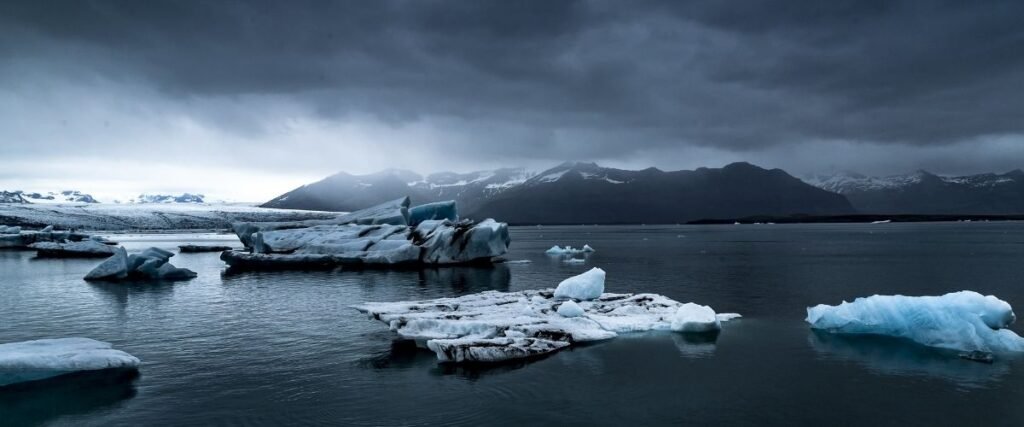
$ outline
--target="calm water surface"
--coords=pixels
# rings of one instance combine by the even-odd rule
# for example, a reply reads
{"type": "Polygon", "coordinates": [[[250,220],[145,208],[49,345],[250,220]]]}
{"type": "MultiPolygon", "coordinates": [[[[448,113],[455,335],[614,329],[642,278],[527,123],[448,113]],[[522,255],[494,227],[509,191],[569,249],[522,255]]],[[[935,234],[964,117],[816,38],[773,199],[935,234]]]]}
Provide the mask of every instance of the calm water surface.
{"type": "MultiPolygon", "coordinates": [[[[680,425],[1024,425],[1024,358],[1004,357],[987,366],[898,341],[866,338],[854,339],[814,334],[803,321],[807,305],[838,302],[873,293],[936,294],[966,289],[992,294],[1024,308],[1024,223],[947,223],[943,224],[572,227],[514,227],[510,259],[533,261],[486,268],[452,268],[409,271],[231,273],[215,254],[179,254],[171,262],[198,271],[198,279],[174,284],[148,285],[91,284],[80,280],[97,260],[37,260],[31,252],[0,251],[0,342],[80,335],[106,341],[144,360],[139,379],[85,385],[72,381],[16,392],[0,392],[0,424],[5,425],[424,425],[537,424],[680,425]],[[371,321],[349,308],[353,303],[453,296],[493,289],[505,291],[548,287],[594,266],[607,270],[609,292],[653,292],[746,316],[728,324],[715,342],[694,342],[672,332],[626,335],[610,341],[564,351],[536,362],[485,369],[438,366],[432,354],[396,340],[383,324],[371,321]],[[566,264],[542,252],[553,244],[580,246],[586,242],[597,249],[582,266],[566,264]]],[[[171,249],[182,243],[238,242],[227,235],[113,235],[131,250],[154,246],[171,249]]]]}

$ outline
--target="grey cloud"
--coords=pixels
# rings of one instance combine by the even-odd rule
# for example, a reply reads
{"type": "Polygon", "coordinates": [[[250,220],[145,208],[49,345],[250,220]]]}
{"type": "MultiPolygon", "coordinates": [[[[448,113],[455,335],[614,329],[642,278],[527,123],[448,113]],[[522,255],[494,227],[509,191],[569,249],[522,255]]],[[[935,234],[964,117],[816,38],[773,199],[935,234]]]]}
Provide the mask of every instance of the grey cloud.
{"type": "MultiPolygon", "coordinates": [[[[520,159],[611,158],[697,145],[737,155],[792,145],[837,142],[962,147],[980,136],[1024,134],[1024,25],[1024,2],[845,1],[794,2],[758,1],[743,2],[483,1],[300,1],[117,1],[7,2],[0,6],[0,53],[22,63],[65,70],[65,79],[94,73],[110,80],[151,86],[159,96],[187,104],[196,98],[236,101],[259,97],[299,104],[326,121],[369,115],[396,126],[429,119],[461,137],[434,142],[439,150],[460,151],[464,157],[497,153],[520,159]]],[[[230,111],[245,104],[213,108],[206,101],[199,117],[240,135],[271,132],[266,114],[230,111]]]]}

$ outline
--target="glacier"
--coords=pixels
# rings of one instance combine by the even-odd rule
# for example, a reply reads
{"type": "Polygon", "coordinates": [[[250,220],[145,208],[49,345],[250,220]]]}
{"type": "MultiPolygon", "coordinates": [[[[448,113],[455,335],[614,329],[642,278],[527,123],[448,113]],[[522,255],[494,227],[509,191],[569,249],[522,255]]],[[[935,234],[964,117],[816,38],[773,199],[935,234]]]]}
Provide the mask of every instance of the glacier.
{"type": "Polygon", "coordinates": [[[455,202],[439,202],[410,208],[409,197],[396,200],[341,216],[336,219],[280,223],[236,223],[233,227],[241,242],[248,248],[249,252],[235,250],[223,252],[220,258],[232,267],[253,269],[280,268],[327,268],[339,266],[390,266],[447,265],[491,261],[507,252],[510,241],[507,224],[488,219],[477,222],[467,219],[458,219],[455,202]]]}
{"type": "Polygon", "coordinates": [[[832,306],[823,304],[807,308],[806,320],[812,328],[834,333],[883,335],[908,339],[926,346],[969,352],[999,353],[1024,351],[1024,339],[1007,328],[1016,320],[1010,304],[991,295],[985,296],[973,291],[961,291],[938,296],[875,295],[832,306]]]}
{"type": "Polygon", "coordinates": [[[197,277],[196,273],[190,270],[176,267],[167,261],[175,255],[168,251],[153,247],[144,250],[137,254],[129,255],[123,247],[119,247],[114,250],[114,255],[106,259],[87,274],[83,279],[88,280],[118,281],[127,280],[143,280],[166,281],[188,280],[197,277]]]}
{"type": "Polygon", "coordinates": [[[125,352],[113,349],[111,344],[87,338],[75,337],[69,338],[46,339],[0,344],[0,387],[18,383],[40,380],[83,371],[95,371],[111,369],[137,369],[141,363],[139,359],[125,352]]]}
{"type": "MultiPolygon", "coordinates": [[[[622,333],[650,331],[674,331],[673,324],[680,320],[680,309],[686,305],[661,295],[645,293],[637,294],[602,293],[596,296],[587,292],[588,300],[556,296],[556,289],[549,289],[510,292],[488,291],[464,296],[418,301],[365,303],[352,307],[371,318],[383,322],[401,338],[416,341],[419,346],[433,351],[440,362],[466,363],[479,362],[500,362],[546,355],[576,344],[611,339],[622,333]]],[[[710,319],[691,316],[684,310],[688,327],[680,332],[717,332],[722,322],[740,316],[736,314],[713,314],[710,319]],[[707,322],[701,327],[696,326],[701,321],[707,322]]],[[[599,275],[602,289],[604,272],[596,268],[574,283],[586,282],[588,292],[596,288],[599,275]]]]}

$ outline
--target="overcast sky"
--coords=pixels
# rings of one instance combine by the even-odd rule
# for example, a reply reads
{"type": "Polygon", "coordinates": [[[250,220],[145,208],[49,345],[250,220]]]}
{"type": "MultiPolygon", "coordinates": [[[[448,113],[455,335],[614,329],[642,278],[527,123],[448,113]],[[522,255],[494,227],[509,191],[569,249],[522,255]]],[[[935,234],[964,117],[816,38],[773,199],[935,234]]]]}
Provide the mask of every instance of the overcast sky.
{"type": "Polygon", "coordinates": [[[904,173],[921,168],[945,174],[1007,171],[1024,165],[1024,2],[902,1],[591,1],[158,1],[9,1],[0,2],[0,189],[78,189],[101,195],[191,191],[236,200],[259,201],[338,171],[364,173],[395,166],[423,173],[445,170],[466,171],[506,166],[547,167],[565,160],[585,160],[625,168],[691,169],[743,160],[800,174],[848,168],[872,174],[904,173]]]}

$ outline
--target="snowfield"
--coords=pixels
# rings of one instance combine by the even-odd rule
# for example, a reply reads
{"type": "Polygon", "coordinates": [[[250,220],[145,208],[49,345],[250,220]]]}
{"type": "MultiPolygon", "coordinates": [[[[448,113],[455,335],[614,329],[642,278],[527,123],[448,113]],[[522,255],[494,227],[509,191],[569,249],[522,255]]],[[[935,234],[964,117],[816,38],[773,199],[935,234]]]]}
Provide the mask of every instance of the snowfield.
{"type": "Polygon", "coordinates": [[[240,204],[140,204],[71,203],[67,204],[0,204],[0,224],[38,228],[52,225],[59,229],[118,231],[195,230],[229,229],[232,222],[247,221],[257,222],[326,219],[337,217],[340,213],[263,208],[240,204]]]}

